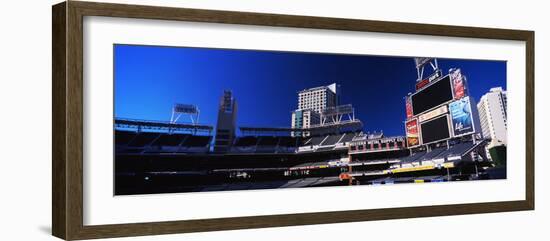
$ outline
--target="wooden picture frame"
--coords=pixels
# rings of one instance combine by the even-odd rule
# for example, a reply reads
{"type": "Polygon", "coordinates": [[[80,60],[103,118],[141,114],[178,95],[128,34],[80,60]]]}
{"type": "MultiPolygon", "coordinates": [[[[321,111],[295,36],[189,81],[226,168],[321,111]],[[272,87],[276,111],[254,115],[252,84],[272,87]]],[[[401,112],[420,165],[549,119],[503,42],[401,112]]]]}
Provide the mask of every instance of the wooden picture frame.
{"type": "Polygon", "coordinates": [[[67,1],[53,6],[52,23],[53,29],[52,53],[53,109],[52,190],[52,232],[54,236],[68,240],[195,232],[317,224],[453,215],[529,210],[534,210],[534,132],[534,32],[530,31],[452,26],[316,17],[189,9],[87,2],[67,1]],[[83,224],[83,49],[83,16],[96,16],[218,23],[305,28],[407,34],[522,41],[526,43],[525,55],[526,65],[526,137],[526,154],[525,158],[526,172],[525,200],[467,204],[430,206],[310,213],[193,220],[88,226],[83,224]]]}

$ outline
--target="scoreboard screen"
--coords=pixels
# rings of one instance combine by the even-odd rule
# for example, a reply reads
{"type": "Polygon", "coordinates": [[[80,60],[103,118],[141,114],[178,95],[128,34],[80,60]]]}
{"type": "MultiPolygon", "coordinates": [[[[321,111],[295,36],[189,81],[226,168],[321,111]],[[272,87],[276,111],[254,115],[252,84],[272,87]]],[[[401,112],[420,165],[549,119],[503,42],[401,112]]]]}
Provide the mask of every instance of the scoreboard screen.
{"type": "Polygon", "coordinates": [[[424,144],[433,142],[449,138],[450,136],[448,120],[448,115],[444,115],[434,119],[421,124],[422,142],[424,144]]]}
{"type": "Polygon", "coordinates": [[[452,88],[450,79],[449,74],[441,79],[434,83],[417,93],[412,95],[411,98],[413,109],[414,116],[416,115],[453,99],[452,88]]]}

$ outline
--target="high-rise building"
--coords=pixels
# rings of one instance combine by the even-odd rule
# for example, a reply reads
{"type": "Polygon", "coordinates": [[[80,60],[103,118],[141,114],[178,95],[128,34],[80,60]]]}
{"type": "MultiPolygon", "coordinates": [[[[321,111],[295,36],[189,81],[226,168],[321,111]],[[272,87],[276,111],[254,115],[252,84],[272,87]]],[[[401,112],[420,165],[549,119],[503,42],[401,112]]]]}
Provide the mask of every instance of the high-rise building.
{"type": "Polygon", "coordinates": [[[338,92],[336,83],[326,86],[322,86],[303,90],[298,93],[298,103],[297,110],[313,110],[319,113],[324,109],[330,107],[334,107],[338,105],[338,92]]]}
{"type": "Polygon", "coordinates": [[[483,136],[492,140],[492,143],[498,143],[507,144],[507,92],[500,87],[491,88],[489,92],[482,96],[477,106],[479,114],[483,136]]]}
{"type": "Polygon", "coordinates": [[[216,130],[214,146],[214,152],[227,152],[230,148],[232,144],[235,137],[236,127],[237,101],[232,97],[232,91],[226,90],[220,100],[216,130]]]}
{"type": "Polygon", "coordinates": [[[292,114],[292,119],[291,126],[294,128],[308,128],[313,125],[317,125],[320,124],[320,115],[317,111],[311,110],[295,110],[292,114]]]}
{"type": "Polygon", "coordinates": [[[336,83],[326,86],[315,87],[298,92],[298,105],[296,110],[292,112],[291,128],[308,128],[313,125],[317,125],[321,123],[321,114],[324,109],[337,107],[338,103],[338,91],[336,83]]]}

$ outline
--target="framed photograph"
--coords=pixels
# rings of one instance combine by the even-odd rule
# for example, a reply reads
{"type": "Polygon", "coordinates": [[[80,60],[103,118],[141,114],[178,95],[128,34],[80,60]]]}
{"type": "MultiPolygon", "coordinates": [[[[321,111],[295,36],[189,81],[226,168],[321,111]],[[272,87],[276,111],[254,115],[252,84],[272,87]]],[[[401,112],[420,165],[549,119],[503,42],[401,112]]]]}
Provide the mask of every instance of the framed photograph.
{"type": "Polygon", "coordinates": [[[53,132],[52,235],[69,240],[331,223],[528,210],[534,210],[534,32],[530,31],[347,19],[68,1],[53,6],[53,132]]]}

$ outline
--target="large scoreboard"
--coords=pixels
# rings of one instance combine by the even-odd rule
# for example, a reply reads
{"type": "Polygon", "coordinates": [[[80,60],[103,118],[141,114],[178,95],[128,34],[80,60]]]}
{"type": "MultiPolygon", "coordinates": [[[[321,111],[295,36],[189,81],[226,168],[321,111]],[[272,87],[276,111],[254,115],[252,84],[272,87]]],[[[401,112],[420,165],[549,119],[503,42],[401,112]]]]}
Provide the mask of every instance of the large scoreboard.
{"type": "Polygon", "coordinates": [[[441,140],[450,138],[449,125],[449,120],[448,115],[443,115],[433,119],[420,124],[420,128],[422,135],[422,140],[423,144],[427,144],[441,140]]]}
{"type": "Polygon", "coordinates": [[[411,96],[412,107],[414,115],[417,115],[428,110],[447,102],[453,100],[453,90],[449,74],[431,84],[423,89],[412,95],[411,96]]]}
{"type": "MultiPolygon", "coordinates": [[[[448,74],[442,77],[431,77],[422,81],[427,82],[419,85],[417,80],[416,92],[405,97],[406,103],[406,119],[405,123],[407,140],[407,146],[412,147],[440,142],[447,139],[469,135],[480,131],[479,119],[475,102],[472,98],[468,96],[466,80],[459,69],[451,69],[448,74]]],[[[438,69],[435,76],[441,76],[438,69]]]]}

